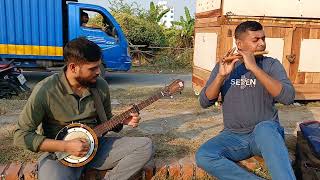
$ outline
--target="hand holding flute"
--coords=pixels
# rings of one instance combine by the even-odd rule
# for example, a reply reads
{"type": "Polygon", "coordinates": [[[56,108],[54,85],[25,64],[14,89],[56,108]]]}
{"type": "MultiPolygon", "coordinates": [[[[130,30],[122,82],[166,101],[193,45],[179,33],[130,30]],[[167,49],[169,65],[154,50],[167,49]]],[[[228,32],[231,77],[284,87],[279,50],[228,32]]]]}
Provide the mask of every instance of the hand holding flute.
{"type": "Polygon", "coordinates": [[[239,60],[237,59],[241,59],[245,65],[248,70],[254,69],[256,66],[255,56],[263,55],[269,53],[266,51],[260,51],[253,53],[247,52],[249,51],[244,51],[238,50],[238,53],[234,54],[236,48],[231,48],[222,59],[220,64],[219,73],[219,74],[223,76],[227,75],[231,72],[234,67],[235,62],[239,60]]]}
{"type": "MultiPolygon", "coordinates": [[[[242,58],[242,55],[238,53],[234,54],[233,53],[235,50],[233,50],[234,49],[236,48],[234,48],[232,49],[232,53],[226,56],[223,58],[223,62],[224,62],[228,63],[233,61],[233,60],[242,58]]],[[[254,56],[260,56],[266,54],[268,54],[268,51],[256,51],[258,52],[254,52],[254,56]]]]}

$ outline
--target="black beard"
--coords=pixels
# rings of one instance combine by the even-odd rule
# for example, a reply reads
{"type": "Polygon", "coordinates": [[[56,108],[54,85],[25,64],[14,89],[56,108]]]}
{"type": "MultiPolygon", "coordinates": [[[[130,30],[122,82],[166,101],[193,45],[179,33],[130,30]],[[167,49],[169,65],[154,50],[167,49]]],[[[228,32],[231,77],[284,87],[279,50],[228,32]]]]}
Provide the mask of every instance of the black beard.
{"type": "Polygon", "coordinates": [[[86,80],[80,77],[77,77],[75,78],[80,85],[84,87],[88,87],[92,88],[96,87],[96,82],[93,82],[95,83],[86,80]]]}

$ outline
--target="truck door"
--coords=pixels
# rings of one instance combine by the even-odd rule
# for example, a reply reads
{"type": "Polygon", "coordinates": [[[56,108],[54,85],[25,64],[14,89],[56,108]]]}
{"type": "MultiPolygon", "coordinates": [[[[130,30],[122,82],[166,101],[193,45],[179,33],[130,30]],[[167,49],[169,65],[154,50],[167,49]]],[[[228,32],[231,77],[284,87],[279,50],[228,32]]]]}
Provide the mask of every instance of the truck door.
{"type": "Polygon", "coordinates": [[[102,59],[105,66],[110,70],[115,70],[126,71],[130,69],[131,65],[131,59],[128,53],[128,44],[124,34],[118,24],[109,12],[103,8],[98,6],[76,3],[69,3],[69,40],[79,37],[85,37],[99,45],[102,50],[103,55],[102,59]]]}

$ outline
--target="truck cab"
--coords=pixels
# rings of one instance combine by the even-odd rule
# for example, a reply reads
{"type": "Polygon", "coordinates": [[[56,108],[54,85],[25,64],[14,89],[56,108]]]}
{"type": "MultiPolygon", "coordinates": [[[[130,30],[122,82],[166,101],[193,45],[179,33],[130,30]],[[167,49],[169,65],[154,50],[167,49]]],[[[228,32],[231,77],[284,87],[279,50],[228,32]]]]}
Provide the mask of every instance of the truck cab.
{"type": "Polygon", "coordinates": [[[102,59],[104,64],[108,70],[115,70],[126,71],[130,69],[131,65],[131,59],[128,53],[128,44],[126,38],[119,25],[111,14],[105,9],[99,6],[92,5],[88,4],[77,3],[71,2],[73,3],[68,3],[68,25],[69,29],[68,34],[68,41],[78,37],[85,37],[90,40],[94,42],[101,47],[102,53],[103,55],[102,59]],[[101,25],[94,24],[91,26],[84,26],[81,20],[81,15],[83,12],[89,15],[89,17],[101,17],[101,25]]]}
{"type": "Polygon", "coordinates": [[[29,68],[60,66],[64,65],[63,56],[63,46],[69,41],[78,37],[84,37],[94,42],[100,46],[103,54],[102,61],[104,66],[110,71],[128,71],[131,67],[131,60],[128,50],[129,46],[126,38],[121,28],[112,15],[104,8],[96,5],[79,3],[75,0],[47,0],[43,1],[27,0],[0,0],[0,60],[7,61],[14,60],[17,66],[29,68]],[[84,26],[80,19],[83,12],[87,13],[91,19],[95,19],[99,16],[99,26],[84,26]]]}

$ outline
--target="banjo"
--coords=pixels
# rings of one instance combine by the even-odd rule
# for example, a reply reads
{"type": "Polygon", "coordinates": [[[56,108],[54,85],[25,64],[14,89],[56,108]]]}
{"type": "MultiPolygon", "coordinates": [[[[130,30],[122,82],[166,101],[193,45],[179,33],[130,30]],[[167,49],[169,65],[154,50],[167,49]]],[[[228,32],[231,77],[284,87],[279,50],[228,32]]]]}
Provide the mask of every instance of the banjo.
{"type": "Polygon", "coordinates": [[[55,152],[57,159],[63,164],[70,167],[80,167],[85,165],[91,161],[94,157],[97,152],[98,146],[98,137],[102,137],[106,133],[111,130],[118,125],[123,123],[123,121],[130,117],[130,113],[137,113],[141,110],[163,97],[172,97],[174,94],[182,91],[184,87],[184,82],[178,79],[173,81],[170,85],[166,86],[163,90],[143,101],[138,104],[133,105],[130,109],[118,115],[113,117],[109,120],[105,121],[94,128],[93,129],[86,125],[81,123],[73,123],[66,126],[59,131],[55,139],[58,140],[70,140],[80,138],[86,139],[89,144],[89,149],[86,155],[82,157],[75,156],[64,152],[55,152]]]}

